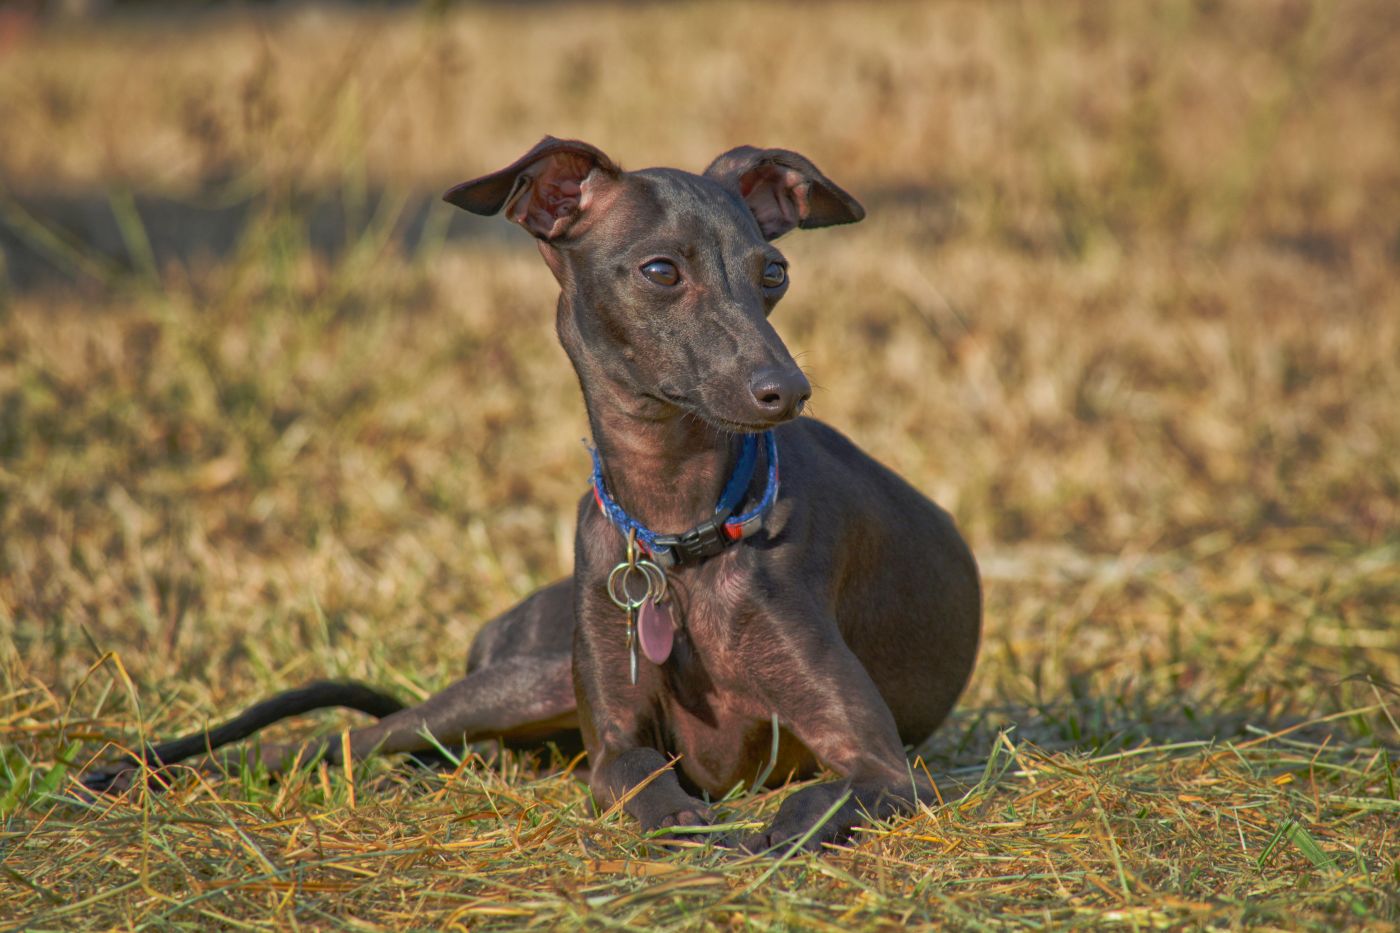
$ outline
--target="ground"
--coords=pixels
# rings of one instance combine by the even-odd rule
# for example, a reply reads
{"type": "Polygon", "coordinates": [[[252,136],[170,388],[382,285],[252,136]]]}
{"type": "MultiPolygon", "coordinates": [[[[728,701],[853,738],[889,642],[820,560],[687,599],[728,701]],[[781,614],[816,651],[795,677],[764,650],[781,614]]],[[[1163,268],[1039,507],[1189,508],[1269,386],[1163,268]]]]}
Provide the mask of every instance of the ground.
{"type": "MultiPolygon", "coordinates": [[[[157,8],[8,34],[0,62],[0,923],[29,928],[556,928],[1174,927],[1393,928],[1400,912],[1400,158],[1400,10],[1388,2],[1167,3],[1149,4],[569,4],[221,9],[175,18],[157,8]],[[826,855],[739,859],[705,845],[664,850],[615,813],[596,818],[566,762],[480,752],[445,774],[311,769],[283,783],[181,776],[170,791],[85,803],[69,798],[74,772],[97,756],[213,720],[269,692],[321,677],[364,678],[411,700],[453,680],[481,623],[570,566],[573,515],[589,471],[578,387],[552,334],[554,284],[523,232],[434,203],[448,185],[507,164],[546,133],[588,139],[626,165],[700,167],[743,142],[799,149],[867,205],[864,224],[784,238],[794,282],[774,321],[817,385],[812,409],[952,510],[980,559],[987,596],[984,651],[959,713],[916,754],[942,796],[826,855]]],[[[736,823],[772,816],[784,792],[734,796],[720,811],[736,823]]],[[[352,720],[329,714],[293,728],[337,730],[352,720]]]]}

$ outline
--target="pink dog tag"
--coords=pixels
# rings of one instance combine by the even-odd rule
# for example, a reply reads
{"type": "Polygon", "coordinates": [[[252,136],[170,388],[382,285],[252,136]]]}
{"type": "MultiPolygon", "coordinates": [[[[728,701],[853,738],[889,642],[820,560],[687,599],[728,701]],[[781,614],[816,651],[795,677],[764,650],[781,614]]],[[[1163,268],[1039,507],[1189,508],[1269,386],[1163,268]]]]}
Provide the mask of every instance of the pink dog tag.
{"type": "Polygon", "coordinates": [[[672,650],[674,638],[674,628],[669,608],[665,603],[659,604],[649,598],[642,603],[638,615],[638,636],[643,653],[653,664],[660,665],[666,661],[672,650]]]}

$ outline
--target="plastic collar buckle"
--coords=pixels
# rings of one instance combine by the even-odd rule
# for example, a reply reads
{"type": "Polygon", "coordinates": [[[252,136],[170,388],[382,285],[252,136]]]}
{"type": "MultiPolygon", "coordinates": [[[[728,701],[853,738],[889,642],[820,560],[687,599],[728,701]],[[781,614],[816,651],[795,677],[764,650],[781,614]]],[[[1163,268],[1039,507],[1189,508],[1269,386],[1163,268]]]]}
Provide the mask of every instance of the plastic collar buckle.
{"type": "Polygon", "coordinates": [[[668,566],[676,566],[699,562],[722,552],[732,541],[723,527],[730,514],[725,511],[680,534],[674,535],[658,535],[655,540],[654,555],[668,566]]]}

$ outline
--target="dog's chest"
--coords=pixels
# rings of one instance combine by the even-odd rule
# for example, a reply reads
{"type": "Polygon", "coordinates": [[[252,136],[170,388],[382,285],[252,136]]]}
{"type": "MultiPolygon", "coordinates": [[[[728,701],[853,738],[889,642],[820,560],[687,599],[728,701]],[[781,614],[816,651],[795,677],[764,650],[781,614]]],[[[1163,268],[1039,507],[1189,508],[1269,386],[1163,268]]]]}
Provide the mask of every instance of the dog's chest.
{"type": "MultiPolygon", "coordinates": [[[[673,653],[664,668],[664,692],[661,704],[666,750],[681,756],[679,767],[692,782],[713,794],[724,794],[737,783],[751,783],[768,768],[773,756],[773,711],[755,680],[755,673],[744,661],[743,640],[755,610],[744,586],[743,574],[730,573],[707,575],[686,588],[683,611],[677,611],[679,628],[673,653]]],[[[807,770],[812,757],[785,732],[780,729],[780,755],[773,770],[780,777],[807,770]]]]}
{"type": "Polygon", "coordinates": [[[711,699],[707,709],[700,711],[678,704],[672,704],[668,723],[669,747],[665,750],[678,757],[678,768],[694,786],[718,798],[739,785],[751,786],[762,780],[783,780],[794,775],[803,776],[815,770],[815,758],[783,728],[777,727],[778,754],[774,756],[775,724],[771,717],[756,717],[750,704],[736,695],[719,693],[711,699]]]}

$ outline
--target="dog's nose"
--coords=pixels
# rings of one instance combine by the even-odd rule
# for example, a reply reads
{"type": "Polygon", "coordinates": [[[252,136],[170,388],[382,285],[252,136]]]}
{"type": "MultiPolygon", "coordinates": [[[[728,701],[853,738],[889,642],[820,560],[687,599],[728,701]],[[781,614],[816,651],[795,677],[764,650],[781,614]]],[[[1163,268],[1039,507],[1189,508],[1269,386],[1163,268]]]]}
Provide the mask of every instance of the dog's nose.
{"type": "Polygon", "coordinates": [[[758,371],[752,378],[750,387],[759,412],[764,418],[778,422],[798,415],[811,394],[811,384],[799,369],[786,370],[771,368],[758,371]]]}

